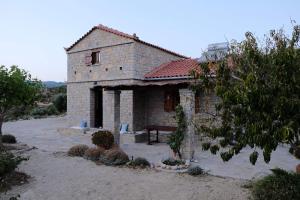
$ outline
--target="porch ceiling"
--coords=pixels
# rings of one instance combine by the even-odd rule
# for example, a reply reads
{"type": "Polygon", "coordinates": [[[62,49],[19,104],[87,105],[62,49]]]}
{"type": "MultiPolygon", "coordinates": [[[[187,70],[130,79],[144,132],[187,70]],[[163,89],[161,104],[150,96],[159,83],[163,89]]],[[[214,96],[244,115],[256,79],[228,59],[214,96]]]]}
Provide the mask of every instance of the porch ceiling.
{"type": "Polygon", "coordinates": [[[133,83],[126,83],[118,85],[102,85],[102,87],[106,89],[117,90],[129,90],[138,88],[151,87],[171,86],[176,86],[184,88],[191,84],[195,84],[196,82],[196,80],[188,79],[182,79],[178,80],[170,80],[152,81],[141,81],[133,83]]]}

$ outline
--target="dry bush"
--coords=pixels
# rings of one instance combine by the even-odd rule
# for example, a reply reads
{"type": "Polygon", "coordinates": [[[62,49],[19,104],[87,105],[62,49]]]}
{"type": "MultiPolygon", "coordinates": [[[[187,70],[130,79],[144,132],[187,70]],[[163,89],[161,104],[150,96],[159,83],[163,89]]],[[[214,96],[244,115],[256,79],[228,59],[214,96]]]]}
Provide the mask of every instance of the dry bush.
{"type": "Polygon", "coordinates": [[[115,149],[106,150],[103,156],[100,157],[100,161],[106,165],[114,165],[112,166],[118,165],[122,165],[126,164],[129,160],[129,158],[127,154],[119,148],[113,148],[115,149]]]}
{"type": "Polygon", "coordinates": [[[99,147],[97,148],[90,148],[86,150],[83,157],[86,159],[90,160],[95,161],[99,160],[100,156],[104,154],[105,150],[104,148],[99,147]]]}
{"type": "Polygon", "coordinates": [[[87,149],[89,148],[88,146],[83,144],[78,144],[80,145],[76,145],[70,148],[68,152],[68,155],[71,156],[77,156],[82,157],[87,149]]]}

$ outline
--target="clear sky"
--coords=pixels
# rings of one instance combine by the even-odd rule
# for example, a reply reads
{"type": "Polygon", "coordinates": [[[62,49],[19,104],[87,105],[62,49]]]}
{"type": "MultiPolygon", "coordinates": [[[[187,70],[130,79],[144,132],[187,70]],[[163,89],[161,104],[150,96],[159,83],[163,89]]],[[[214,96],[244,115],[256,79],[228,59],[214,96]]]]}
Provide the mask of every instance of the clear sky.
{"type": "Polygon", "coordinates": [[[191,57],[199,57],[208,44],[218,42],[230,41],[231,39],[242,40],[246,31],[251,31],[261,37],[271,29],[277,29],[283,27],[289,31],[291,27],[290,19],[296,20],[300,24],[300,0],[294,0],[207,0],[118,0],[93,0],[0,0],[0,65],[9,66],[15,64],[25,69],[35,76],[42,80],[66,81],[66,67],[67,57],[63,48],[69,46],[95,25],[100,23],[129,34],[136,33],[143,40],[191,57]]]}

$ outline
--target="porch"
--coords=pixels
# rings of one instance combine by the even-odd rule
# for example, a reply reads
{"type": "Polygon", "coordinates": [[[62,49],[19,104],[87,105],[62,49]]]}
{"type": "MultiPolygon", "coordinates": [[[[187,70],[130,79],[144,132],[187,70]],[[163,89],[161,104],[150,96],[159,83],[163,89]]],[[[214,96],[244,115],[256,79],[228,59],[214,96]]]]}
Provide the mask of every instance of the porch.
{"type": "MultiPolygon", "coordinates": [[[[113,132],[117,143],[122,144],[127,144],[122,137],[120,141],[120,124],[128,124],[128,133],[132,133],[125,136],[122,135],[123,138],[135,135],[141,134],[145,137],[144,142],[146,142],[147,134],[146,128],[150,126],[161,127],[170,127],[170,130],[166,129],[161,130],[157,129],[161,132],[159,140],[162,142],[167,142],[168,134],[172,133],[177,125],[175,117],[175,108],[179,103],[184,109],[187,122],[190,122],[194,116],[195,112],[195,95],[193,91],[189,89],[186,84],[167,84],[169,85],[126,86],[104,87],[98,87],[94,88],[95,94],[100,92],[101,90],[103,99],[99,100],[99,97],[95,96],[95,106],[94,113],[90,113],[95,117],[91,119],[91,125],[102,124],[102,127],[113,132]],[[102,103],[102,114],[99,118],[99,102],[102,103]],[[99,119],[104,120],[99,123],[99,119]]],[[[184,145],[184,157],[188,159],[192,157],[195,139],[194,132],[194,128],[191,123],[187,123],[188,125],[184,145]]],[[[152,130],[156,133],[156,128],[152,130]]],[[[152,135],[156,138],[155,134],[152,135]]]]}

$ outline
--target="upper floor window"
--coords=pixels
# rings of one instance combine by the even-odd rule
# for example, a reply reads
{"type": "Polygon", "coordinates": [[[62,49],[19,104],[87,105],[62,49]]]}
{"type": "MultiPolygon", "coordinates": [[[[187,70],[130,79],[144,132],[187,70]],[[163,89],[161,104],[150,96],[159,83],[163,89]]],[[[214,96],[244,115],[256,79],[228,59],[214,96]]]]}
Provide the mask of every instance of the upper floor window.
{"type": "Polygon", "coordinates": [[[100,63],[100,51],[93,51],[95,52],[90,52],[86,53],[85,58],[85,62],[86,66],[88,66],[98,64],[100,63]]]}
{"type": "Polygon", "coordinates": [[[93,64],[91,65],[98,64],[100,63],[100,51],[96,52],[92,52],[92,56],[91,54],[92,58],[91,64],[93,64]]]}

